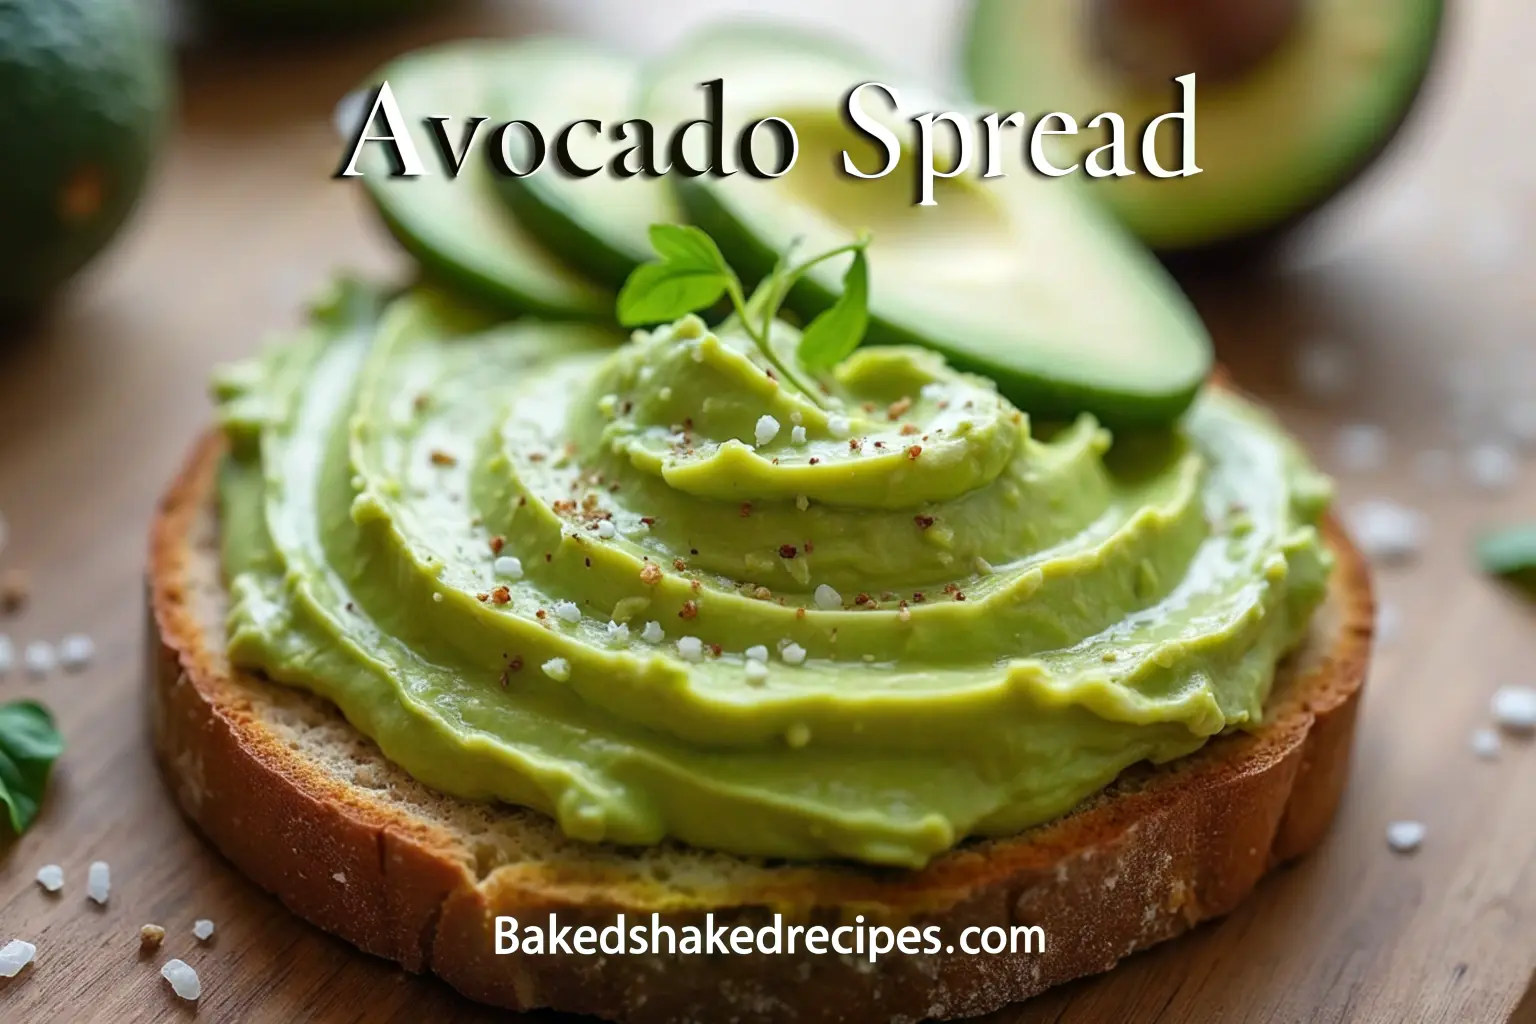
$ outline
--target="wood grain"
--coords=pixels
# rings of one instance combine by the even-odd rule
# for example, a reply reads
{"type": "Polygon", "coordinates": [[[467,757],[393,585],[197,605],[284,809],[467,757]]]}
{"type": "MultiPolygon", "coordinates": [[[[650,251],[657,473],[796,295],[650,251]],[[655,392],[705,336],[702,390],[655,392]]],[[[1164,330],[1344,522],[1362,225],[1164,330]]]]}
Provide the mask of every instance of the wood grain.
{"type": "MultiPolygon", "coordinates": [[[[1273,879],[1231,918],[990,1019],[995,1024],[1065,1022],[1531,1021],[1536,1011],[1536,748],[1511,741],[1498,763],[1476,761],[1467,746],[1497,684],[1536,681],[1536,609],[1478,576],[1467,554],[1469,539],[1488,523],[1536,518],[1536,463],[1526,462],[1518,488],[1502,498],[1479,495],[1460,480],[1427,484],[1413,471],[1415,452],[1475,439],[1517,389],[1536,398],[1536,312],[1529,288],[1536,265],[1536,176],[1525,126],[1536,121],[1536,66],[1527,55],[1536,13],[1524,0],[1458,5],[1441,71],[1395,156],[1277,264],[1242,277],[1196,276],[1190,284],[1239,383],[1267,399],[1325,462],[1340,424],[1377,422],[1391,437],[1389,466],[1377,474],[1340,477],[1342,502],[1387,495],[1426,509],[1434,522],[1431,549],[1413,566],[1381,573],[1380,591],[1402,618],[1397,637],[1381,648],[1364,710],[1352,786],[1331,837],[1318,855],[1273,879]],[[1331,404],[1306,400],[1293,383],[1299,344],[1332,338],[1354,361],[1356,386],[1331,404]],[[1397,817],[1424,820],[1430,836],[1416,857],[1391,855],[1382,832],[1397,817]]],[[[471,11],[387,35],[289,53],[189,53],[180,128],[134,230],[47,321],[0,345],[0,500],[14,539],[0,566],[30,569],[36,584],[31,608],[0,628],[19,642],[88,631],[101,652],[86,674],[0,682],[0,698],[38,695],[56,710],[70,746],[38,827],[0,853],[0,936],[27,936],[39,945],[38,963],[0,988],[0,1018],[9,1021],[474,1021],[495,1019],[434,981],[405,975],[298,922],[206,848],[177,816],[150,763],[143,710],[142,575],[145,530],[159,492],[207,414],[207,371],[295,320],[302,299],[335,266],[390,273],[400,266],[350,188],[328,180],[338,152],[327,122],[331,101],[384,56],[421,41],[473,32],[577,27],[654,49],[708,11],[704,2],[680,3],[678,18],[646,19],[615,0],[574,6],[545,1],[507,13],[471,11]],[[172,998],[156,968],[175,955],[200,969],[206,993],[196,1011],[172,998]],[[113,864],[113,899],[101,910],[84,899],[85,865],[98,858],[113,864]],[[170,930],[161,954],[141,960],[136,931],[151,920],[170,930]],[[65,866],[64,893],[47,896],[30,879],[48,861],[65,866]],[[189,934],[194,918],[213,918],[219,931],[206,947],[189,934]]],[[[848,2],[780,5],[871,32],[881,50],[914,63],[936,62],[952,40],[951,4],[911,5],[913,18],[891,18],[882,4],[848,2]]]]}

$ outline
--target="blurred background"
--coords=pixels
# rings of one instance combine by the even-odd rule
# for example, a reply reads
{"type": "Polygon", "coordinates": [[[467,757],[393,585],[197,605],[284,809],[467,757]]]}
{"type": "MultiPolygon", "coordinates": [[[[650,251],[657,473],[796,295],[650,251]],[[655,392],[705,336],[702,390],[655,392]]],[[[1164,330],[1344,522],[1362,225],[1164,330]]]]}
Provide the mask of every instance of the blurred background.
{"type": "MultiPolygon", "coordinates": [[[[1536,122],[1536,7],[1524,0],[1438,5],[1415,0],[1304,0],[1308,12],[1346,27],[1293,92],[1245,114],[1242,72],[1212,71],[1209,107],[1268,153],[1280,112],[1333,116],[1351,132],[1351,155],[1319,180],[1306,162],[1268,161],[1279,193],[1311,181],[1305,200],[1268,221],[1180,245],[1171,205],[1137,214],[1207,322],[1230,379],[1270,404],[1338,482],[1340,511],[1379,563],[1378,645],[1349,798],[1326,850],[1270,884],[1231,919],[997,1020],[1150,1020],[1157,1005],[1173,1020],[1504,1020],[1536,968],[1536,779],[1529,742],[1512,745],[1500,763],[1479,763],[1467,749],[1498,685],[1536,685],[1536,611],[1519,589],[1498,585],[1477,562],[1475,542],[1492,529],[1536,522],[1536,145],[1526,127],[1536,122]],[[1352,67],[1376,68],[1413,86],[1368,112],[1337,109],[1352,67]],[[1422,819],[1431,836],[1417,857],[1392,861],[1381,836],[1389,820],[1422,819]],[[1263,1007],[1248,1018],[1219,1014],[1240,1006],[1263,1007]]],[[[338,268],[401,276],[410,266],[374,217],[360,185],[331,180],[342,148],[332,122],[334,104],[390,58],[422,45],[469,36],[579,35],[649,58],[718,18],[771,15],[852,39],[905,74],[954,91],[1020,89],[1020,101],[983,97],[985,109],[1054,110],[1050,54],[1082,47],[1060,16],[1037,31],[1017,11],[1070,11],[1079,0],[975,4],[954,0],[580,0],[215,0],[142,6],[133,0],[0,0],[0,164],[11,199],[0,210],[0,362],[0,514],[0,570],[31,578],[28,608],[0,626],[20,641],[89,630],[101,652],[92,677],[27,685],[53,703],[68,735],[92,737],[92,755],[68,762],[31,848],[135,847],[155,870],[211,891],[272,959],[300,965],[285,984],[231,984],[232,990],[298,1014],[326,984],[378,989],[404,1015],[426,1005],[458,1020],[478,1018],[432,983],[401,977],[294,922],[201,848],[160,793],[138,729],[144,536],[162,488],[209,417],[208,373],[301,318],[305,302],[338,268]],[[99,38],[132,42],[119,64],[95,43],[55,77],[110,97],[102,165],[144,184],[136,206],[38,141],[64,91],[20,89],[17,11],[48,25],[79,10],[100,14],[99,38]],[[971,22],[978,8],[993,8],[982,75],[971,22]],[[61,233],[102,216],[111,229],[61,233]]],[[[108,969],[118,987],[101,1012],[132,1020],[164,1011],[156,979],[123,964],[108,969]]],[[[36,857],[0,861],[0,900],[22,891],[36,857]]],[[[27,1013],[58,1006],[42,984],[21,993],[27,1013]]],[[[43,913],[18,899],[0,906],[14,921],[43,913]]],[[[1261,188],[1228,212],[1267,202],[1261,188]]]]}

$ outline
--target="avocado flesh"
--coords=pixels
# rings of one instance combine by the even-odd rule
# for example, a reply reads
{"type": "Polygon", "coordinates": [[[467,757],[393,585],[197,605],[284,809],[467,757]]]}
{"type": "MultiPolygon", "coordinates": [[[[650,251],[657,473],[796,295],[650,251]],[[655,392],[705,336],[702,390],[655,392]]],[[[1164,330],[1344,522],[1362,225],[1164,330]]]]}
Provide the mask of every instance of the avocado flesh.
{"type": "Polygon", "coordinates": [[[611,133],[637,112],[640,65],[594,45],[571,40],[550,39],[524,44],[524,51],[537,53],[540,59],[518,63],[515,75],[502,74],[492,86],[503,98],[500,106],[539,126],[549,149],[543,168],[537,174],[500,180],[500,193],[524,228],[548,249],[596,281],[617,289],[639,264],[653,258],[647,233],[651,224],[681,222],[682,212],[664,181],[639,175],[620,179],[608,169],[613,157],[638,140],[614,141],[611,133]],[[586,177],[569,175],[556,164],[556,138],[563,127],[583,118],[600,121],[601,133],[580,124],[570,131],[569,153],[575,165],[598,172],[586,177]]]}
{"type": "MultiPolygon", "coordinates": [[[[1181,98],[1175,86],[1152,87],[1129,81],[1097,55],[1080,0],[977,0],[965,63],[972,90],[988,110],[1021,111],[1032,118],[1054,111],[1069,113],[1083,125],[1104,110],[1124,116],[1133,177],[1090,179],[1087,187],[1148,245],[1168,253],[1258,236],[1310,211],[1341,189],[1385,146],[1404,119],[1428,70],[1442,17],[1443,0],[1304,0],[1295,31],[1262,65],[1233,80],[1198,84],[1196,161],[1204,173],[1184,178],[1159,179],[1139,170],[1140,130],[1154,117],[1176,108],[1181,98]]],[[[1064,167],[1111,140],[1108,127],[1052,140],[1054,162],[1064,167]]],[[[1159,157],[1165,167],[1179,167],[1177,133],[1166,127],[1159,137],[1159,157]]]]}
{"type": "MultiPolygon", "coordinates": [[[[698,82],[724,76],[726,138],[751,120],[775,114],[792,122],[800,139],[800,160],[781,180],[761,180],[744,173],[673,180],[691,219],[713,235],[734,267],[748,277],[762,276],[793,242],[802,254],[814,254],[871,232],[870,343],[919,344],[942,352],[955,366],[993,378],[1004,395],[1039,419],[1065,418],[1087,410],[1115,427],[1169,423],[1187,408],[1211,368],[1210,341],[1200,321],[1161,267],[1067,182],[1041,180],[1017,165],[1003,177],[984,183],[976,172],[937,184],[935,208],[912,205],[914,153],[907,152],[892,175],[863,181],[843,174],[838,154],[846,148],[865,171],[882,163],[867,140],[844,127],[839,116],[847,90],[863,81],[885,79],[837,47],[787,34],[734,28],[709,32],[682,49],[690,58],[652,71],[646,90],[645,115],[660,126],[699,116],[698,82]]],[[[820,264],[790,295],[789,307],[806,320],[836,301],[847,258],[820,264]]],[[[905,145],[912,137],[903,115],[955,106],[902,88],[903,112],[890,125],[905,145]]]]}
{"type": "Polygon", "coordinates": [[[496,196],[496,176],[486,157],[493,126],[522,115],[496,83],[550,58],[534,44],[457,43],[413,53],[389,65],[376,80],[388,80],[426,170],[420,178],[389,177],[391,150],[386,144],[368,142],[357,165],[381,217],[397,239],[430,273],[505,312],[533,314],[554,319],[605,320],[611,318],[612,296],[551,254],[506,210],[496,196]],[[445,128],[456,153],[461,149],[465,124],[469,116],[486,116],[457,178],[448,177],[423,117],[452,115],[445,128]]]}

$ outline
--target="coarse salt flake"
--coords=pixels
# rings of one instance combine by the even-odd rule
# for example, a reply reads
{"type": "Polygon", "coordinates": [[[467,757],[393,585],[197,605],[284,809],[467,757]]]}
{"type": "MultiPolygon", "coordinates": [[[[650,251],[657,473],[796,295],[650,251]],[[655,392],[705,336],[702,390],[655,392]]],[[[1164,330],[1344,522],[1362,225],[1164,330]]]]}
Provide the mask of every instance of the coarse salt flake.
{"type": "Polygon", "coordinates": [[[840,439],[847,438],[851,433],[851,423],[848,418],[840,415],[835,415],[828,418],[827,423],[829,432],[835,437],[840,439]]]}
{"type": "Polygon", "coordinates": [[[676,644],[679,656],[687,661],[694,662],[702,661],[703,655],[703,643],[698,637],[684,636],[678,640],[676,644]]]}
{"type": "Polygon", "coordinates": [[[1500,689],[1495,693],[1491,704],[1493,716],[1500,726],[1510,731],[1523,732],[1536,731],[1536,689],[1517,686],[1508,686],[1500,689]]]}
{"type": "Polygon", "coordinates": [[[791,435],[791,440],[794,445],[804,445],[807,441],[807,433],[805,427],[801,425],[797,425],[792,428],[791,435]]]}
{"type": "Polygon", "coordinates": [[[519,558],[511,556],[501,556],[496,558],[493,564],[493,570],[499,576],[512,579],[521,579],[524,574],[523,566],[519,558]]]}
{"type": "Polygon", "coordinates": [[[806,661],[807,651],[797,643],[791,642],[785,646],[781,652],[781,658],[787,665],[798,666],[806,661]]]}
{"type": "Polygon", "coordinates": [[[1382,428],[1373,424],[1354,423],[1346,425],[1340,429],[1335,440],[1333,452],[1335,462],[1342,471],[1353,473],[1369,473],[1379,470],[1386,458],[1387,440],[1385,432],[1382,428]]]}
{"type": "Polygon", "coordinates": [[[42,641],[34,641],[25,648],[23,659],[24,665],[29,675],[35,678],[45,677],[57,667],[57,657],[52,645],[42,641]]]}
{"type": "Polygon", "coordinates": [[[72,634],[61,641],[58,650],[59,663],[67,671],[80,671],[89,665],[95,655],[95,644],[89,636],[82,634],[72,634]]]}
{"type": "Polygon", "coordinates": [[[1482,727],[1473,732],[1470,743],[1472,750],[1477,757],[1484,760],[1495,760],[1500,756],[1502,744],[1499,734],[1494,728],[1482,727]]]}
{"type": "Polygon", "coordinates": [[[767,445],[777,437],[781,428],[780,422],[773,416],[764,414],[756,421],[754,433],[755,442],[759,446],[767,445]]]}
{"type": "Polygon", "coordinates": [[[553,658],[543,663],[541,667],[545,674],[556,681],[563,682],[569,680],[571,672],[570,662],[563,658],[553,658]]]}
{"type": "Polygon", "coordinates": [[[1346,511],[1345,518],[1351,532],[1363,550],[1369,557],[1385,562],[1405,562],[1417,555],[1424,545],[1428,531],[1427,517],[1419,511],[1385,499],[1373,499],[1357,503],[1346,511]]]}
{"type": "Polygon", "coordinates": [[[595,531],[598,537],[602,539],[612,539],[616,533],[616,529],[612,522],[607,520],[603,520],[598,523],[595,531]]]}
{"type": "Polygon", "coordinates": [[[1421,822],[1404,820],[1391,823],[1387,829],[1387,840],[1389,845],[1395,852],[1404,853],[1414,852],[1421,846],[1426,834],[1426,828],[1421,822]]]}
{"type": "Polygon", "coordinates": [[[629,629],[627,624],[619,623],[610,620],[606,628],[607,638],[610,643],[618,644],[622,644],[627,642],[629,638],[629,629]]]}
{"type": "Polygon", "coordinates": [[[90,899],[104,906],[108,901],[110,890],[110,870],[108,864],[102,861],[91,862],[88,869],[87,884],[87,894],[90,899]]]}
{"type": "Polygon", "coordinates": [[[567,623],[578,623],[582,616],[579,606],[569,601],[562,600],[555,603],[554,610],[556,616],[567,623]]]}
{"type": "Polygon", "coordinates": [[[15,977],[25,966],[33,961],[36,953],[36,945],[19,939],[13,939],[0,948],[0,977],[8,978],[15,977]]]}
{"type": "Polygon", "coordinates": [[[189,965],[179,959],[172,959],[162,967],[161,974],[170,984],[176,995],[184,1000],[195,1001],[201,996],[201,985],[196,971],[189,965]]]}
{"type": "Polygon", "coordinates": [[[642,639],[650,643],[660,643],[664,638],[664,632],[658,621],[648,621],[643,628],[641,634],[642,639]]]}
{"type": "Polygon", "coordinates": [[[199,919],[194,922],[192,930],[194,937],[200,941],[206,942],[214,934],[215,928],[214,923],[208,919],[199,919]]]}
{"type": "Polygon", "coordinates": [[[755,645],[746,649],[744,653],[747,659],[764,663],[768,662],[768,651],[765,645],[755,645]]]}
{"type": "Polygon", "coordinates": [[[56,864],[48,864],[39,869],[36,875],[36,881],[47,891],[51,893],[59,892],[62,888],[64,883],[64,875],[62,867],[56,864]]]}
{"type": "Polygon", "coordinates": [[[834,610],[842,607],[842,598],[838,591],[826,584],[822,584],[815,589],[813,599],[818,608],[825,610],[834,610]]]}
{"type": "Polygon", "coordinates": [[[767,680],[769,673],[767,665],[762,662],[748,659],[745,663],[744,671],[748,682],[755,685],[760,685],[767,680]]]}

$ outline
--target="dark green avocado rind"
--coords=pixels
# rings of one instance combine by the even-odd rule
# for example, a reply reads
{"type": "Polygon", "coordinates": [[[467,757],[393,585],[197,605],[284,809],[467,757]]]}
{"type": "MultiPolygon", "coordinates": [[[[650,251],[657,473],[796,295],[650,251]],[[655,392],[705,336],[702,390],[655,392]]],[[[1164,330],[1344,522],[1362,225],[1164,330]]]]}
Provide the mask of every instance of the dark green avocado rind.
{"type": "Polygon", "coordinates": [[[600,232],[589,229],[586,221],[567,209],[561,197],[546,189],[541,190],[537,182],[541,175],[559,173],[555,169],[546,167],[537,174],[522,178],[506,178],[498,181],[498,193],[507,208],[529,234],[561,260],[599,284],[617,291],[636,267],[654,256],[648,252],[639,252],[614,244],[600,232]]]}
{"type": "MultiPolygon", "coordinates": [[[[1263,257],[1295,228],[1352,186],[1388,152],[1408,121],[1432,75],[1445,38],[1445,0],[1422,0],[1428,7],[1418,45],[1407,52],[1407,71],[1415,85],[1405,92],[1393,116],[1382,120],[1374,142],[1309,198],[1271,216],[1263,223],[1241,227],[1221,236],[1176,244],[1151,244],[1174,272],[1210,270],[1228,260],[1250,264],[1263,257]]],[[[1006,33],[990,23],[995,14],[1017,2],[1039,2],[1033,0],[972,0],[968,26],[961,48],[960,63],[965,84],[974,96],[991,91],[978,81],[978,67],[991,62],[981,54],[995,49],[1006,33]]]]}
{"type": "MultiPolygon", "coordinates": [[[[1024,367],[997,359],[983,359],[931,332],[917,331],[872,312],[864,340],[867,344],[916,345],[939,351],[956,368],[992,379],[1005,397],[1039,421],[1067,421],[1088,410],[1109,428],[1160,428],[1178,419],[1193,402],[1209,377],[1210,365],[1191,377],[1185,387],[1160,393],[1134,393],[1051,376],[1048,370],[1037,366],[1024,367]]],[[[745,230],[722,207],[713,191],[697,182],[686,181],[677,185],[677,193],[691,221],[713,236],[728,262],[750,284],[770,273],[779,255],[745,230]]],[[[808,276],[801,278],[784,304],[805,323],[833,305],[840,295],[808,276]]]]}
{"type": "Polygon", "coordinates": [[[11,0],[0,4],[0,137],[8,148],[5,187],[0,197],[0,309],[20,318],[41,305],[112,240],[134,210],[147,181],[168,122],[174,91],[170,54],[151,10],[138,0],[11,0]],[[100,202],[88,216],[79,212],[93,202],[100,202]]]}

